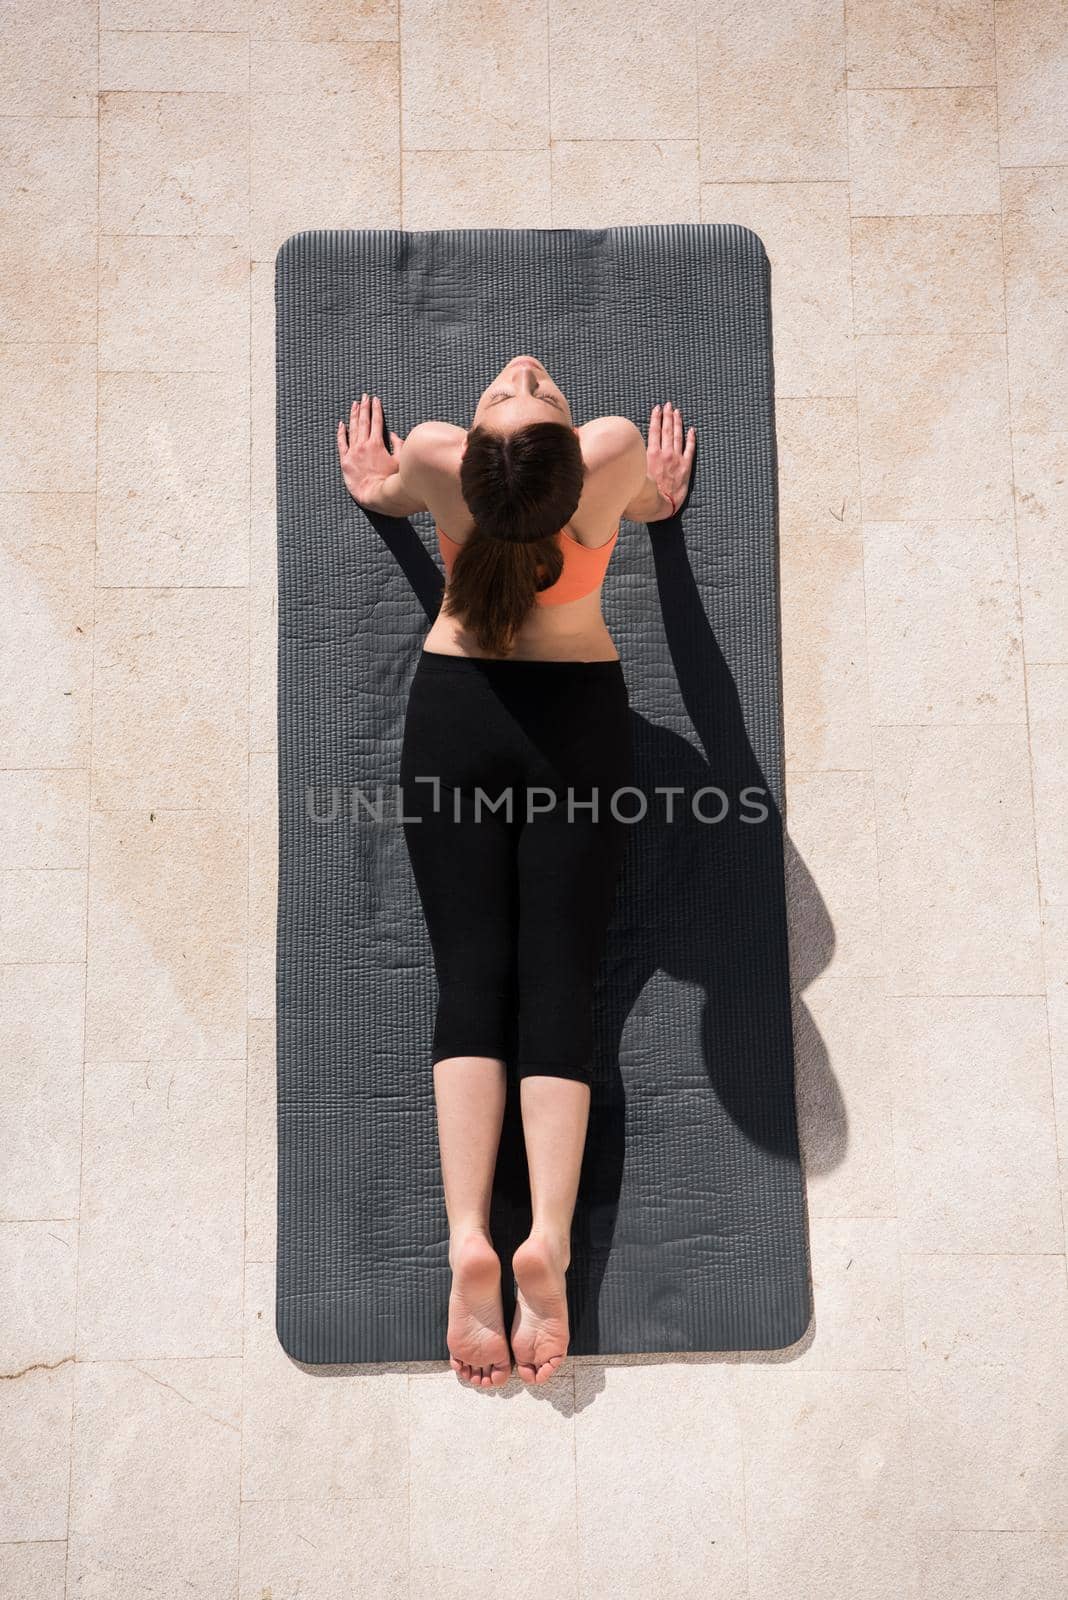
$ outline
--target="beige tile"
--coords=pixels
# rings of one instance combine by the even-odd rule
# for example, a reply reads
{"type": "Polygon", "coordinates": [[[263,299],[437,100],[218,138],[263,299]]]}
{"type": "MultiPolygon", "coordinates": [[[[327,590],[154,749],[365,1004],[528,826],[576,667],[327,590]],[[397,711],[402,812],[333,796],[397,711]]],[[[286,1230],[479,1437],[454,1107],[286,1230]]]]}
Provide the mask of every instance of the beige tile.
{"type": "Polygon", "coordinates": [[[250,750],[258,754],[277,751],[278,607],[276,584],[268,579],[252,587],[249,594],[251,638],[249,729],[250,750]]]}
{"type": "Polygon", "coordinates": [[[799,181],[848,179],[849,171],[844,94],[844,23],[842,6],[827,0],[792,0],[772,10],[758,0],[745,0],[729,8],[704,7],[699,21],[697,43],[700,101],[702,179],[717,181],[799,181]]]}
{"type": "Polygon", "coordinates": [[[100,230],[106,234],[161,235],[221,234],[244,240],[249,220],[249,112],[247,95],[110,92],[100,97],[100,230]]]}
{"type": "Polygon", "coordinates": [[[86,1061],[143,1061],[153,1058],[217,1060],[244,1057],[246,1046],[247,825],[235,817],[167,810],[95,814],[92,820],[87,990],[86,1061]]]}
{"type": "Polygon", "coordinates": [[[846,0],[847,66],[850,89],[987,85],[994,84],[994,21],[987,0],[928,0],[920,6],[913,0],[846,0]]]}
{"type": "Polygon", "coordinates": [[[905,1367],[897,1221],[891,1217],[811,1218],[810,1245],[815,1313],[815,1338],[807,1349],[791,1365],[826,1371],[897,1371],[905,1367]]]}
{"type": "Polygon", "coordinates": [[[1063,1423],[1068,1396],[1063,1355],[1067,1295],[1062,1255],[920,1256],[903,1258],[906,1331],[909,1354],[912,1439],[916,1488],[916,1526],[923,1529],[1057,1529],[1068,1500],[1068,1460],[1063,1449],[1063,1423]]]}
{"type": "MultiPolygon", "coordinates": [[[[272,494],[270,506],[262,509],[254,509],[251,521],[250,538],[250,560],[253,577],[250,593],[253,597],[271,596],[271,615],[269,620],[266,610],[266,599],[260,604],[258,618],[254,610],[251,620],[253,659],[253,702],[260,696],[261,705],[267,705],[266,695],[275,696],[277,685],[256,685],[255,678],[258,669],[257,652],[265,649],[265,628],[274,627],[277,599],[277,514],[272,494]]],[[[258,659],[264,670],[268,669],[266,657],[261,654],[258,659]]],[[[261,730],[266,730],[266,722],[260,721],[261,730]]]]}
{"type": "Polygon", "coordinates": [[[864,769],[872,764],[865,627],[864,560],[861,538],[835,535],[801,534],[780,539],[780,590],[781,594],[785,755],[787,763],[805,770],[864,769]]]}
{"type": "Polygon", "coordinates": [[[1068,336],[1063,306],[1068,295],[1068,171],[1022,169],[1003,173],[1005,284],[1012,419],[1015,430],[1031,433],[1048,432],[1063,426],[1068,412],[1068,336]]]}
{"type": "Polygon", "coordinates": [[[0,345],[0,403],[5,425],[0,437],[0,492],[91,493],[96,485],[96,351],[92,345],[37,343],[0,345]]]}
{"type": "Polygon", "coordinates": [[[248,0],[100,0],[99,25],[102,30],[134,31],[143,30],[239,32],[248,27],[248,0]]]}
{"type": "Polygon", "coordinates": [[[1000,211],[998,163],[996,98],[993,88],[851,90],[848,94],[852,209],[853,216],[968,215],[1000,211]]]}
{"type": "Polygon", "coordinates": [[[81,1360],[240,1356],[242,1351],[241,1293],[243,1252],[245,1101],[245,1059],[229,1060],[95,1062],[85,1073],[82,1191],[79,1248],[78,1355],[81,1360]]]}
{"type": "Polygon", "coordinates": [[[901,1249],[923,1253],[1061,1252],[1063,1240],[1045,1002],[1041,996],[1028,997],[906,998],[888,1001],[894,1047],[890,1054],[901,1249]]]}
{"type": "Polygon", "coordinates": [[[96,338],[97,244],[92,234],[72,235],[48,226],[34,226],[13,231],[0,238],[0,343],[61,343],[66,340],[79,344],[91,344],[96,338]]]}
{"type": "Polygon", "coordinates": [[[372,1595],[378,1600],[408,1600],[407,1521],[393,1502],[373,1499],[359,1503],[334,1499],[287,1498],[242,1505],[241,1512],[241,1600],[262,1600],[266,1596],[313,1594],[316,1600],[352,1600],[353,1596],[372,1595]]]}
{"type": "Polygon", "coordinates": [[[970,217],[860,217],[852,225],[855,330],[862,334],[961,334],[1003,331],[1005,323],[1000,219],[993,216],[970,217]]]}
{"type": "Polygon", "coordinates": [[[997,80],[1001,162],[1006,166],[1068,163],[1068,128],[1063,113],[1068,97],[1068,55],[1064,48],[1064,13],[1060,0],[995,0],[994,9],[997,51],[997,80]]]}
{"type": "Polygon", "coordinates": [[[1068,523],[1068,431],[1036,436],[1016,431],[1012,439],[1018,551],[1025,649],[1028,662],[1062,662],[1068,658],[1068,540],[1063,536],[1068,523]]]}
{"type": "Polygon", "coordinates": [[[701,219],[710,223],[733,222],[749,227],[761,237],[771,262],[776,397],[845,397],[856,393],[850,322],[850,275],[849,198],[846,184],[775,183],[702,185],[701,219]]]}
{"type": "Polygon", "coordinates": [[[0,496],[0,630],[8,646],[7,669],[0,681],[0,765],[12,767],[87,767],[90,746],[93,612],[94,496],[42,493],[0,496]]]}
{"type": "Polygon", "coordinates": [[[775,406],[778,465],[779,517],[781,534],[810,533],[823,535],[856,534],[860,519],[857,406],[855,399],[791,398],[779,396],[775,406]]]}
{"type": "MultiPolygon", "coordinates": [[[[746,1593],[745,1500],[741,1430],[730,1364],[611,1366],[584,1365],[575,1369],[576,1414],[573,1420],[579,1551],[579,1594],[602,1596],[670,1595],[675,1600],[746,1593]]],[[[557,1593],[569,1593],[566,1583],[558,1583],[557,1593]]]]}
{"type": "MultiPolygon", "coordinates": [[[[1068,980],[1060,980],[1049,985],[1046,998],[1050,1040],[1053,1092],[1057,1127],[1062,1189],[1068,1207],[1068,980]]],[[[1068,1211],[1066,1211],[1066,1242],[1068,1242],[1068,1211]]]]}
{"type": "Polygon", "coordinates": [[[849,1593],[863,1594],[867,1600],[919,1600],[910,1530],[913,1513],[909,1467],[907,1396],[903,1372],[823,1372],[779,1366],[742,1366],[735,1371],[745,1438],[749,1592],[768,1600],[806,1599],[849,1593]]]}
{"type": "Polygon", "coordinates": [[[403,154],[403,223],[406,228],[499,227],[539,227],[552,212],[549,150],[502,152],[499,160],[473,158],[471,151],[414,151],[403,154]]]}
{"type": "Polygon", "coordinates": [[[74,870],[13,869],[0,871],[0,962],[79,962],[85,959],[86,937],[86,873],[84,869],[74,870]]]}
{"type": "Polygon", "coordinates": [[[376,1520],[405,1518],[407,1496],[407,1373],[398,1366],[306,1367],[289,1357],[278,1340],[275,1323],[275,1265],[249,1262],[246,1268],[246,1323],[242,1500],[272,1502],[289,1498],[374,1505],[376,1520]]]}
{"type": "Polygon", "coordinates": [[[857,342],[862,507],[869,522],[968,520],[1005,517],[1011,508],[1011,472],[1004,339],[998,334],[970,336],[860,337],[857,342]]]}
{"type": "Polygon", "coordinates": [[[84,868],[87,864],[88,836],[86,810],[88,802],[88,769],[24,769],[0,771],[0,863],[11,868],[84,868]]]}
{"type": "Polygon", "coordinates": [[[274,532],[276,489],[276,378],[275,374],[276,340],[274,292],[275,267],[273,261],[251,263],[251,438],[250,461],[253,516],[251,566],[251,582],[275,581],[274,532]],[[271,547],[269,564],[260,559],[264,552],[255,536],[266,518],[271,527],[271,547]]]}
{"type": "Polygon", "coordinates": [[[1040,993],[1043,985],[1027,740],[1023,726],[975,726],[883,727],[876,745],[875,795],[878,815],[880,894],[888,990],[896,994],[1023,995],[1040,993]]]}
{"type": "Polygon", "coordinates": [[[78,1221],[51,1218],[39,1221],[11,1221],[0,1224],[0,1281],[4,1285],[5,1317],[0,1336],[0,1358],[5,1374],[34,1365],[54,1367],[73,1357],[75,1301],[78,1257],[78,1221]]]}
{"type": "Polygon", "coordinates": [[[1028,705],[1044,953],[1048,984],[1068,984],[1068,839],[1064,825],[1068,812],[1068,665],[1032,665],[1028,667],[1028,705]]]}
{"type": "Polygon", "coordinates": [[[248,1008],[250,1018],[271,1018],[275,1011],[275,976],[278,876],[278,758],[276,752],[251,754],[249,762],[250,807],[248,1008]]]}
{"type": "Polygon", "coordinates": [[[103,237],[100,242],[100,279],[99,364],[103,371],[178,372],[229,372],[249,366],[249,265],[246,245],[225,237],[103,237]]]}
{"type": "Polygon", "coordinates": [[[509,1591],[527,1600],[548,1593],[573,1595],[579,1590],[576,1485],[574,1396],[570,1366],[542,1388],[537,1398],[522,1392],[521,1381],[513,1375],[506,1393],[473,1394],[443,1363],[437,1372],[423,1368],[409,1377],[410,1547],[412,1600],[434,1600],[434,1596],[491,1600],[506,1572],[509,1591]],[[441,1492],[441,1484],[464,1480],[469,1492],[450,1504],[441,1492]],[[486,1518],[487,1503],[509,1507],[507,1516],[486,1518]]]}
{"type": "Polygon", "coordinates": [[[115,589],[98,591],[92,805],[103,810],[197,809],[238,820],[245,814],[247,799],[248,622],[246,593],[236,589],[115,589]]]}
{"type": "Polygon", "coordinates": [[[544,150],[549,142],[549,30],[546,8],[532,0],[500,9],[467,2],[444,9],[433,0],[406,0],[400,13],[401,141],[404,150],[494,151],[489,160],[498,161],[503,150],[544,150]]]}
{"type": "Polygon", "coordinates": [[[672,140],[639,142],[557,141],[552,145],[552,218],[554,226],[583,228],[697,221],[701,212],[697,141],[672,140]]]}
{"type": "Polygon", "coordinates": [[[0,116],[0,192],[4,209],[5,231],[49,232],[70,239],[83,239],[96,228],[97,141],[95,117],[4,116],[0,116]]]}
{"type": "Polygon", "coordinates": [[[249,1021],[248,1037],[246,1170],[245,1193],[245,1262],[274,1264],[277,1246],[277,1066],[275,1025],[271,1019],[249,1021]]]}
{"type": "Polygon", "coordinates": [[[304,229],[400,227],[400,163],[397,135],[399,111],[399,71],[395,44],[253,40],[251,78],[251,248],[254,261],[271,261],[286,238],[304,229]]]}
{"type": "Polygon", "coordinates": [[[70,1485],[71,1505],[68,1587],[85,1597],[148,1595],[159,1591],[223,1596],[235,1594],[238,1573],[241,1367],[238,1359],[172,1360],[139,1363],[79,1362],[70,1485]]]}
{"type": "Polygon", "coordinates": [[[66,1540],[57,1540],[53,1542],[34,1542],[0,1545],[0,1590],[8,1600],[64,1600],[66,1568],[66,1540]]]}
{"type": "Polygon", "coordinates": [[[33,1367],[15,1380],[0,1383],[0,1437],[4,1439],[3,1494],[0,1498],[0,1549],[9,1542],[65,1540],[68,1532],[68,1495],[74,1362],[65,1361],[53,1369],[33,1367]]]}
{"type": "Polygon", "coordinates": [[[1027,721],[1014,527],[1010,519],[998,522],[868,523],[863,532],[872,718],[873,724],[1020,723],[1027,721]]]}
{"type": "Polygon", "coordinates": [[[204,32],[103,31],[100,35],[100,92],[114,91],[245,94],[248,86],[249,48],[247,35],[242,33],[204,32]]]}
{"type": "Polygon", "coordinates": [[[1034,1600],[1038,1596],[1068,1592],[1068,1533],[1035,1533],[1008,1531],[940,1531],[917,1535],[920,1572],[921,1593],[935,1600],[1034,1600]]]}
{"type": "Polygon", "coordinates": [[[248,25],[254,37],[297,37],[309,40],[395,40],[398,35],[398,0],[361,0],[358,10],[337,7],[332,0],[263,0],[248,15],[248,25]]]}
{"type": "Polygon", "coordinates": [[[9,10],[0,39],[0,116],[39,115],[74,118],[96,118],[97,10],[85,0],[57,0],[47,6],[29,5],[9,10]]]}
{"type": "MultiPolygon", "coordinates": [[[[683,0],[666,0],[654,10],[629,9],[622,18],[615,0],[594,0],[582,7],[548,7],[550,140],[618,140],[697,139],[699,135],[698,90],[694,8],[683,0]]],[[[530,4],[526,9],[532,23],[541,16],[540,9],[530,4]]]]}
{"type": "Polygon", "coordinates": [[[0,967],[0,1058],[6,1063],[0,1082],[0,1218],[77,1218],[79,1205],[82,1070],[85,970],[81,963],[12,964],[0,967]]]}
{"type": "MultiPolygon", "coordinates": [[[[889,1021],[881,978],[838,978],[832,975],[818,977],[793,1004],[798,1109],[810,1219],[892,1218],[896,1210],[891,1103],[887,1067],[889,1021]]],[[[827,1335],[834,1331],[823,1323],[827,1335]]]]}
{"type": "Polygon", "coordinates": [[[248,374],[236,371],[229,374],[106,374],[101,376],[99,396],[100,477],[99,484],[97,583],[102,586],[145,585],[245,585],[248,580],[249,475],[248,374]]]}
{"type": "Polygon", "coordinates": [[[823,966],[836,977],[878,975],[882,971],[874,797],[870,773],[859,771],[793,772],[788,779],[787,824],[792,844],[813,886],[807,888],[796,865],[787,865],[787,886],[791,947],[812,942],[820,923],[829,918],[832,939],[823,966]]]}

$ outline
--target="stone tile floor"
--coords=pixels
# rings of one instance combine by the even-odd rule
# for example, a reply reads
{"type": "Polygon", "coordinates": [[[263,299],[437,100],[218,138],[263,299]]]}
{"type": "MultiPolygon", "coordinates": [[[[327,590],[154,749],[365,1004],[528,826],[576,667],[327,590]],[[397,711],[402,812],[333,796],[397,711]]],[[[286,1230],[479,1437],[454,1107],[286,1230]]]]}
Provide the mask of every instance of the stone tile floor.
{"type": "Polygon", "coordinates": [[[0,694],[1,1284],[0,1592],[9,1600],[197,1595],[216,1600],[535,1597],[752,1600],[1021,1600],[1068,1591],[1065,1195],[1068,1191],[1068,540],[1066,536],[1068,141],[1065,13],[1057,0],[741,0],[731,4],[436,4],[429,0],[17,0],[0,37],[0,528],[6,669],[0,694]],[[799,1070],[816,1300],[813,1336],[781,1356],[572,1363],[547,1391],[473,1396],[443,1366],[330,1374],[297,1368],[273,1329],[274,508],[272,272],[277,245],[301,227],[584,226],[686,220],[743,222],[763,236],[774,267],[789,831],[834,924],[833,949],[813,949],[806,903],[792,899],[799,1070]]]}

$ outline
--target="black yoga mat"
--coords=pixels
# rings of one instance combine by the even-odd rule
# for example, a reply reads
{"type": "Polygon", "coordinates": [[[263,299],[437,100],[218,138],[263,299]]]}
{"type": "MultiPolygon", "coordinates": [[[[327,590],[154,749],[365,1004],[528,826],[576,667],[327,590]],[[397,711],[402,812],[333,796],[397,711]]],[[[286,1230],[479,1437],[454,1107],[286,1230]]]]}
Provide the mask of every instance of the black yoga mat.
{"type": "MultiPolygon", "coordinates": [[[[405,694],[443,585],[428,513],[404,523],[367,514],[347,496],[336,460],[336,425],[363,389],[383,397],[386,427],[402,435],[428,417],[468,426],[478,394],[510,357],[532,350],[568,395],[576,421],[623,413],[644,429],[652,403],[672,399],[698,431],[694,485],[680,519],[647,527],[624,522],[602,599],[623,663],[634,716],[636,776],[647,810],[632,828],[597,990],[597,1057],[569,1280],[572,1354],[762,1350],[796,1342],[810,1319],[808,1259],[796,1120],[785,898],[775,450],[768,262],[759,239],[743,227],[681,224],[593,229],[304,232],[285,242],[276,261],[277,336],[280,848],[277,975],[278,1189],[277,1334],[287,1353],[311,1364],[446,1360],[447,1240],[429,1052],[435,994],[431,953],[394,806],[405,694]]],[[[504,1266],[506,1326],[513,1310],[510,1254],[529,1227],[528,1180],[513,1076],[495,1182],[491,1229],[504,1266]]]]}

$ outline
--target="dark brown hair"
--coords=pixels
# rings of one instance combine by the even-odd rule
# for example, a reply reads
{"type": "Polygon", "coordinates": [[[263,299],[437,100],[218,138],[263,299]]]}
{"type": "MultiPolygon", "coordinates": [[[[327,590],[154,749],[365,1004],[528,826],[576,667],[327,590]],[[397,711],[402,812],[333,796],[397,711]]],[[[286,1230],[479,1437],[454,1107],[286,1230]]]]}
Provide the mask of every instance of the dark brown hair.
{"type": "Polygon", "coordinates": [[[535,602],[535,592],[557,581],[564,558],[554,535],[564,527],[579,505],[585,470],[580,442],[571,427],[545,419],[503,434],[478,425],[469,430],[460,472],[461,490],[476,527],[457,553],[442,610],[458,618],[473,633],[481,649],[503,655],[514,647],[514,635],[535,602]]]}

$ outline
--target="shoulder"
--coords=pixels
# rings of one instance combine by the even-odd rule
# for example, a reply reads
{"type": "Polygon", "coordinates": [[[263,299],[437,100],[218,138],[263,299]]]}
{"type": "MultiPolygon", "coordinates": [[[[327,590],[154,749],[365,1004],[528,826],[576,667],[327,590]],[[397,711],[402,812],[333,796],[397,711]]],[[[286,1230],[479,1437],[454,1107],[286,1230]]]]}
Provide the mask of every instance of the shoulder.
{"type": "Polygon", "coordinates": [[[616,464],[626,459],[640,449],[644,458],[645,447],[640,429],[628,417],[611,415],[593,419],[579,429],[584,458],[591,469],[616,464]]]}
{"type": "Polygon", "coordinates": [[[455,451],[466,435],[463,428],[437,420],[426,420],[414,426],[407,435],[404,442],[404,449],[412,451],[414,457],[427,462],[439,461],[451,451],[455,451]]]}
{"type": "Polygon", "coordinates": [[[587,532],[592,529],[609,530],[617,526],[638,485],[644,478],[646,467],[646,446],[640,430],[630,419],[622,416],[607,416],[594,419],[581,428],[580,435],[586,472],[577,520],[587,532]]]}
{"type": "Polygon", "coordinates": [[[426,420],[411,428],[405,438],[402,451],[402,463],[409,483],[427,485],[446,477],[455,476],[456,462],[466,431],[462,428],[437,420],[426,420]]]}

